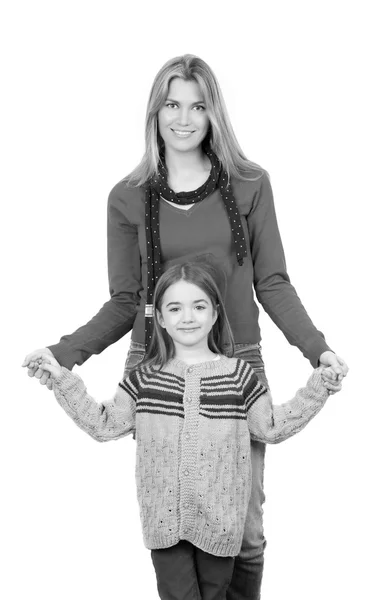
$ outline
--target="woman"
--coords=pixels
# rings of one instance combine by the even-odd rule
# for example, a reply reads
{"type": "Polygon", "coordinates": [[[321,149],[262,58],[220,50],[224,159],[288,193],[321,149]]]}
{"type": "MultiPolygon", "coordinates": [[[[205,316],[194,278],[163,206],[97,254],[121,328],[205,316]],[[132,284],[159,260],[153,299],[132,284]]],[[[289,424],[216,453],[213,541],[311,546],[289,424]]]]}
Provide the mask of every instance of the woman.
{"type": "MultiPolygon", "coordinates": [[[[313,325],[289,280],[276,219],[269,177],[265,171],[245,157],[234,135],[216,78],[206,63],[197,57],[186,55],[168,61],[156,76],[150,95],[146,119],[146,151],[140,164],[132,173],[113,188],[108,202],[108,259],[111,298],[91,321],[49,349],[61,365],[71,369],[76,364],[80,365],[93,354],[97,354],[132,330],[131,344],[126,363],[127,372],[142,358],[150,336],[152,317],[152,298],[154,287],[162,271],[175,263],[199,259],[211,263],[226,274],[225,304],[235,341],[235,355],[248,361],[267,386],[260,349],[259,311],[253,293],[253,287],[258,300],[292,345],[297,346],[314,367],[320,364],[335,371],[327,384],[332,393],[340,389],[343,376],[347,373],[347,365],[330,350],[322,334],[313,325]]],[[[252,442],[252,490],[241,553],[237,558],[228,592],[228,600],[259,599],[265,543],[262,524],[264,444],[252,442]]],[[[29,374],[38,377],[42,383],[51,384],[41,370],[31,370],[29,374]]],[[[34,360],[39,350],[25,357],[25,365],[34,360]]]]}

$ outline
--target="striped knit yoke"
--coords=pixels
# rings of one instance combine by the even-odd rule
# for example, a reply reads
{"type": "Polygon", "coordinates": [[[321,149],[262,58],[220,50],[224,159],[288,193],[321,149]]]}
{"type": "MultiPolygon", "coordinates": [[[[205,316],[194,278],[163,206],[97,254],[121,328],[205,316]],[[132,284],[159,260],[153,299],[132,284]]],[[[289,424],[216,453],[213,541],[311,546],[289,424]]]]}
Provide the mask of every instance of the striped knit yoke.
{"type": "Polygon", "coordinates": [[[250,436],[263,442],[275,443],[284,440],[303,428],[324,404],[328,396],[320,375],[321,368],[314,372],[305,388],[300,389],[292,400],[280,406],[273,406],[270,393],[260,382],[250,366],[240,359],[220,357],[220,359],[190,366],[176,359],[172,360],[160,371],[155,368],[146,368],[131,372],[126,380],[120,383],[114,400],[100,405],[88,395],[83,382],[78,376],[64,369],[54,385],[55,395],[63,408],[79,426],[97,440],[104,441],[121,437],[136,430],[137,449],[136,466],[137,491],[145,545],[152,549],[171,547],[183,538],[205,551],[220,556],[236,556],[240,551],[250,493],[251,477],[250,436]]]}

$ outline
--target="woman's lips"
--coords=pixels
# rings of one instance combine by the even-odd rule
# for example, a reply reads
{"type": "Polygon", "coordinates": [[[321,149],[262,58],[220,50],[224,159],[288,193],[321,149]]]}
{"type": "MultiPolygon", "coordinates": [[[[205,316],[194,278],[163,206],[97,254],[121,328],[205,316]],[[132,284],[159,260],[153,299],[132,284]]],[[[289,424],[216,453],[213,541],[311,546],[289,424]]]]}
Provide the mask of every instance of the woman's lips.
{"type": "Polygon", "coordinates": [[[194,132],[195,131],[187,131],[171,129],[176,136],[182,138],[186,138],[191,136],[194,132]]]}

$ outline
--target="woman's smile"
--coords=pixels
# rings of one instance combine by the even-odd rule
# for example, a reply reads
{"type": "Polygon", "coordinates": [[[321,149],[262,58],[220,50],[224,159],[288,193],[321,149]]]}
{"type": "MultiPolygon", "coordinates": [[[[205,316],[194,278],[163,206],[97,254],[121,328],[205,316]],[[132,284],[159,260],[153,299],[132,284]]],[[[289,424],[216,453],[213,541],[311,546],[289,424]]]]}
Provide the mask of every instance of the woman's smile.
{"type": "Polygon", "coordinates": [[[171,128],[170,128],[176,136],[182,138],[186,138],[190,136],[195,132],[193,131],[186,131],[178,130],[171,128]]]}

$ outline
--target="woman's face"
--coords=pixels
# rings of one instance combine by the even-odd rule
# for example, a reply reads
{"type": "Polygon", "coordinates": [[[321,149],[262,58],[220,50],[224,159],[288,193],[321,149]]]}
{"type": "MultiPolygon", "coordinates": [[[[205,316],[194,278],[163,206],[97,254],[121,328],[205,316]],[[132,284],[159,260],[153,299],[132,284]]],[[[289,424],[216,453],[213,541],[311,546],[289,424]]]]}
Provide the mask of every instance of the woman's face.
{"type": "Polygon", "coordinates": [[[194,150],[199,147],[206,136],[209,126],[209,119],[207,115],[206,107],[198,84],[194,81],[186,81],[180,78],[174,78],[170,84],[168,94],[163,106],[159,111],[158,116],[158,131],[164,141],[167,150],[171,150],[179,152],[185,152],[194,150]]]}

